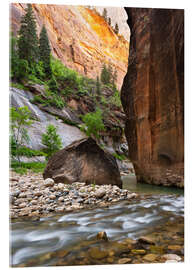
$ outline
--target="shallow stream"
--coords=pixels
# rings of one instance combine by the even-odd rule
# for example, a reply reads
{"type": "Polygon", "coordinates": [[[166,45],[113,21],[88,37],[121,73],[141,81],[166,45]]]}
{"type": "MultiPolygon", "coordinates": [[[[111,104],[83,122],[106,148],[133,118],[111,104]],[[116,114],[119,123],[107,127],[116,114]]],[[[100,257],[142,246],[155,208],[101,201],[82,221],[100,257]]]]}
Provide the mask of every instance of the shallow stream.
{"type": "MultiPolygon", "coordinates": [[[[160,247],[158,254],[168,253],[168,245],[177,245],[183,246],[183,232],[184,200],[183,191],[179,189],[168,188],[152,186],[144,184],[136,184],[134,176],[126,177],[123,178],[123,188],[138,192],[142,195],[141,201],[136,200],[132,202],[124,201],[114,204],[107,208],[99,208],[63,214],[42,218],[38,221],[22,220],[18,220],[11,224],[10,229],[10,237],[11,253],[10,264],[13,266],[37,266],[60,265],[102,264],[108,263],[116,263],[121,258],[131,258],[131,263],[143,262],[138,255],[134,256],[124,250],[120,253],[121,247],[118,242],[123,242],[128,238],[135,240],[142,236],[150,235],[156,239],[156,246],[160,247]],[[96,236],[99,231],[106,231],[109,241],[97,240],[96,236]],[[108,249],[112,251],[114,246],[113,254],[105,253],[108,249]]],[[[178,252],[183,255],[182,249],[178,252]]]]}

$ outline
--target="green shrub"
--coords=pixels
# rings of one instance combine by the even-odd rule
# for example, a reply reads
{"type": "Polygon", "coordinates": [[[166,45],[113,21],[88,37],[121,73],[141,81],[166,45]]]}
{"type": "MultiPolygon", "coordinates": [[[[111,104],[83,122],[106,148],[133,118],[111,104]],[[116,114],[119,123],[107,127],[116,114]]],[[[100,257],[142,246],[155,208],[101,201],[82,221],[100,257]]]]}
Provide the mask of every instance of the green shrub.
{"type": "Polygon", "coordinates": [[[58,92],[59,88],[58,84],[54,75],[53,75],[49,81],[48,82],[48,86],[50,90],[54,92],[58,92]]]}
{"type": "Polygon", "coordinates": [[[113,153],[113,156],[117,159],[121,161],[125,160],[126,159],[127,159],[125,155],[121,154],[123,155],[116,154],[118,153],[113,153]]]}
{"type": "Polygon", "coordinates": [[[98,107],[96,111],[97,112],[91,113],[87,113],[86,115],[82,116],[82,119],[84,123],[85,124],[81,126],[81,130],[85,132],[87,136],[94,136],[94,138],[99,139],[100,135],[99,136],[100,131],[104,131],[105,129],[102,117],[102,113],[100,109],[98,107]]]}
{"type": "Polygon", "coordinates": [[[57,131],[56,127],[50,124],[50,125],[47,126],[47,129],[45,134],[42,134],[42,144],[46,147],[42,150],[47,154],[47,159],[48,159],[56,152],[62,148],[62,143],[61,139],[57,133],[55,132],[57,131]]]}
{"type": "Polygon", "coordinates": [[[19,160],[18,149],[20,147],[23,145],[24,141],[26,142],[30,139],[29,138],[27,131],[27,126],[29,127],[32,123],[31,117],[31,113],[26,105],[23,107],[17,108],[17,109],[13,107],[10,108],[11,129],[11,147],[13,144],[16,150],[15,151],[17,159],[19,160]]]}
{"type": "Polygon", "coordinates": [[[120,108],[122,105],[120,97],[120,94],[118,90],[116,90],[113,95],[113,97],[112,95],[109,101],[111,104],[115,106],[120,108]]]}
{"type": "Polygon", "coordinates": [[[32,170],[34,172],[43,172],[45,168],[46,164],[44,161],[44,163],[36,162],[31,162],[27,163],[15,161],[12,161],[11,164],[11,168],[16,172],[21,174],[25,174],[27,171],[28,170],[32,170]]]}
{"type": "Polygon", "coordinates": [[[24,90],[28,90],[29,89],[22,84],[20,83],[15,83],[11,82],[10,85],[12,87],[13,87],[24,90]]]}
{"type": "Polygon", "coordinates": [[[103,96],[102,95],[100,101],[102,105],[106,106],[108,103],[107,99],[103,96]]]}
{"type": "Polygon", "coordinates": [[[11,141],[11,147],[12,155],[14,156],[18,156],[16,155],[21,156],[31,157],[36,156],[45,156],[46,154],[42,151],[38,150],[34,150],[24,146],[22,146],[17,149],[14,141],[11,141]],[[17,150],[17,154],[16,152],[17,150]]]}

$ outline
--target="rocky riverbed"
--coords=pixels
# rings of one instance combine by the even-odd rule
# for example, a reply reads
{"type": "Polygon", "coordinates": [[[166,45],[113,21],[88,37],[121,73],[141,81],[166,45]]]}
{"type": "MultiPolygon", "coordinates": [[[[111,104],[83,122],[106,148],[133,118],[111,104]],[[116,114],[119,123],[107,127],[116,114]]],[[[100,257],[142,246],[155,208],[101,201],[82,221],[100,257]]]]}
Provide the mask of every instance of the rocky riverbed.
{"type": "Polygon", "coordinates": [[[120,189],[119,187],[110,185],[104,185],[100,186],[95,184],[87,185],[83,183],[76,182],[72,184],[64,184],[60,183],[56,184],[51,178],[44,180],[41,174],[28,172],[26,175],[21,176],[14,172],[11,172],[10,179],[10,218],[26,217],[25,216],[38,218],[46,215],[53,214],[53,212],[59,213],[82,209],[85,208],[100,207],[104,207],[116,202],[124,200],[130,201],[140,196],[125,189],[120,189]]]}

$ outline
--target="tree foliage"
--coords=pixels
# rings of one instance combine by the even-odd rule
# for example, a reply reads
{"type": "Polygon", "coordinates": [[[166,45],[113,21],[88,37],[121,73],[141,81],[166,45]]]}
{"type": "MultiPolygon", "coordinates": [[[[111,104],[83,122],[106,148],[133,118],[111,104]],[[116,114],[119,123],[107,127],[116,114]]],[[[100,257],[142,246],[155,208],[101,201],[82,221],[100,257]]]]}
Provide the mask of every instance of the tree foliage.
{"type": "Polygon", "coordinates": [[[21,26],[19,32],[18,48],[19,58],[28,61],[30,67],[32,66],[34,62],[38,60],[38,39],[36,31],[36,23],[31,4],[27,4],[27,8],[25,10],[26,14],[22,17],[21,22],[21,26]]]}
{"type": "Polygon", "coordinates": [[[102,15],[105,20],[107,21],[107,10],[108,9],[104,8],[103,13],[103,15],[102,15]]]}
{"type": "Polygon", "coordinates": [[[96,111],[97,112],[89,113],[85,114],[82,118],[84,124],[81,128],[81,130],[85,132],[87,136],[92,137],[92,135],[95,139],[99,139],[100,135],[100,131],[104,131],[105,129],[102,117],[102,113],[100,109],[98,107],[96,111]]]}
{"type": "Polygon", "coordinates": [[[115,29],[114,30],[117,35],[119,32],[119,28],[117,22],[115,25],[115,29]]]}
{"type": "Polygon", "coordinates": [[[45,146],[44,151],[47,155],[47,159],[48,159],[56,152],[62,148],[62,142],[60,137],[57,133],[57,128],[53,125],[51,124],[47,126],[46,133],[42,134],[42,144],[45,146]]]}
{"type": "Polygon", "coordinates": [[[111,18],[109,16],[108,21],[109,26],[111,26],[111,18]]]}
{"type": "Polygon", "coordinates": [[[29,135],[28,137],[27,127],[29,127],[32,123],[31,117],[31,113],[28,108],[29,107],[26,106],[15,109],[17,108],[11,106],[10,110],[11,130],[11,151],[13,148],[12,154],[15,153],[14,156],[16,156],[19,162],[19,157],[18,152],[20,147],[23,146],[23,143],[29,141],[29,135]]]}
{"type": "Polygon", "coordinates": [[[43,26],[40,34],[39,45],[39,52],[40,60],[41,60],[43,64],[44,70],[47,76],[50,76],[51,74],[50,56],[51,51],[49,43],[49,41],[46,29],[44,25],[43,26]]]}

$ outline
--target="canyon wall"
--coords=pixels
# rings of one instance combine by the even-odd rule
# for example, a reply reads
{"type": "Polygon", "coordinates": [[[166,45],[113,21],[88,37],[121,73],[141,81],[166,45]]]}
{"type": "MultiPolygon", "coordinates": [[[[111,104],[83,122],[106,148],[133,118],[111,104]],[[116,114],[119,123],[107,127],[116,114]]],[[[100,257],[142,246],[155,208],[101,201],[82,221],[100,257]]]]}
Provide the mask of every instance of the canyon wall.
{"type": "Polygon", "coordinates": [[[184,10],[133,8],[125,8],[128,15],[128,23],[131,33],[129,59],[127,73],[124,80],[121,92],[122,103],[127,117],[125,132],[128,141],[130,158],[133,163],[138,181],[156,184],[179,186],[183,187],[184,159],[184,118],[183,114],[184,110],[184,10]]]}
{"type": "MultiPolygon", "coordinates": [[[[37,29],[39,33],[43,24],[44,24],[47,30],[53,55],[61,60],[67,67],[75,70],[81,74],[94,79],[101,73],[101,69],[104,63],[108,64],[111,63],[112,67],[117,70],[117,85],[120,90],[127,68],[129,48],[129,42],[122,35],[116,34],[104,19],[97,11],[84,6],[47,5],[41,4],[32,4],[33,9],[37,23],[37,29]]],[[[15,3],[10,6],[11,29],[16,35],[20,27],[21,16],[23,15],[26,4],[15,3]]],[[[123,14],[126,19],[126,14],[124,8],[119,8],[119,15],[123,14]]],[[[124,27],[125,36],[129,37],[130,31],[124,27]]]]}

